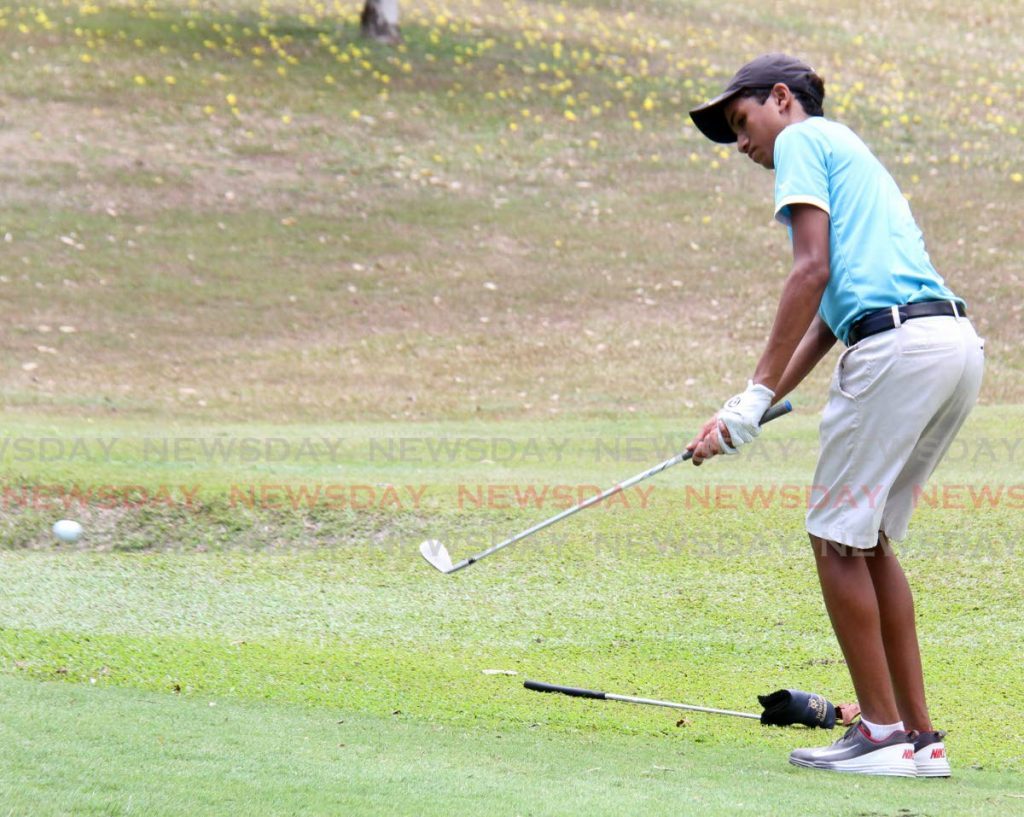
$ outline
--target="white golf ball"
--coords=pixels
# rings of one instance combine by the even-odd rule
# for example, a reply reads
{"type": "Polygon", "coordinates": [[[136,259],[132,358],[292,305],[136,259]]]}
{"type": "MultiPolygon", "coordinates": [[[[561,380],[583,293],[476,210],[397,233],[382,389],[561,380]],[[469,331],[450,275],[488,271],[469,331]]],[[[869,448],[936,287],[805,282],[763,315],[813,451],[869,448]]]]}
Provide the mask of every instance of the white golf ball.
{"type": "Polygon", "coordinates": [[[83,532],[83,527],[78,521],[64,519],[59,521],[54,524],[52,529],[55,536],[62,541],[71,543],[78,541],[83,532]]]}

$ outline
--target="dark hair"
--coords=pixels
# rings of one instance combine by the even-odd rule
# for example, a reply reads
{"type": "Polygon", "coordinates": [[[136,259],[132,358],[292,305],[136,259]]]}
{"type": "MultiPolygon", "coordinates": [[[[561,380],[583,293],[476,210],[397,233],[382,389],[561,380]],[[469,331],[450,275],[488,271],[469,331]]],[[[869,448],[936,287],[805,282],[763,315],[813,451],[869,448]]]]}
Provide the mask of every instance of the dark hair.
{"type": "MultiPolygon", "coordinates": [[[[790,89],[794,96],[801,105],[808,116],[824,116],[822,105],[825,96],[824,79],[812,72],[808,77],[808,81],[817,94],[813,95],[801,89],[790,89]]],[[[771,87],[757,87],[753,88],[745,88],[738,93],[736,99],[753,97],[762,105],[767,101],[771,92],[771,87]]]]}

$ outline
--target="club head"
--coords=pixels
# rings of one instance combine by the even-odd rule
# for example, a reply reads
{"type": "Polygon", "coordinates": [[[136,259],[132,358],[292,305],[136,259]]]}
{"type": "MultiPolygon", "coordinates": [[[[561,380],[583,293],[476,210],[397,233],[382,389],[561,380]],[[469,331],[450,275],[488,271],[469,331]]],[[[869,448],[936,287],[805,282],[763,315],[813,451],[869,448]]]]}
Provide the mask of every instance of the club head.
{"type": "Polygon", "coordinates": [[[454,566],[449,553],[443,544],[438,540],[424,540],[420,546],[420,551],[425,560],[437,569],[443,573],[449,573],[453,571],[454,566]]]}

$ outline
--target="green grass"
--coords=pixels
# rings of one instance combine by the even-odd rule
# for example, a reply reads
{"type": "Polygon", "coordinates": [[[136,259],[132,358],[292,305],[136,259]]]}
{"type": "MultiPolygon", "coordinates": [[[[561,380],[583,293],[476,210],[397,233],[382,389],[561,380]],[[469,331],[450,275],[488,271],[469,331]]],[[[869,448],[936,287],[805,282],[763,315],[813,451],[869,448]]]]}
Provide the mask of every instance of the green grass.
{"type": "Polygon", "coordinates": [[[696,744],[677,735],[655,738],[577,732],[568,735],[543,728],[513,729],[504,724],[460,728],[421,722],[401,714],[377,718],[350,709],[342,698],[329,707],[295,707],[278,703],[242,704],[210,696],[170,696],[124,690],[30,682],[0,677],[0,697],[5,709],[0,734],[10,753],[0,780],[5,814],[59,815],[214,814],[253,812],[268,814],[439,815],[482,812],[495,815],[642,814],[833,815],[993,815],[1011,813],[1020,794],[1006,775],[970,770],[949,781],[843,780],[843,787],[824,786],[821,778],[779,762],[778,753],[759,746],[737,749],[696,744]],[[63,781],[58,792],[43,782],[57,776],[63,781]]]}
{"type": "MultiPolygon", "coordinates": [[[[515,501],[515,492],[560,485],[606,487],[658,461],[680,446],[679,425],[644,421],[335,426],[317,461],[169,463],[162,469],[147,461],[141,441],[159,438],[146,424],[95,424],[91,457],[66,462],[57,482],[86,490],[91,486],[137,485],[154,495],[162,483],[195,485],[196,502],[69,507],[86,525],[86,537],[77,545],[54,547],[46,529],[65,509],[18,505],[12,492],[5,502],[0,664],[6,672],[110,686],[324,706],[343,699],[352,710],[385,716],[397,709],[413,719],[458,726],[541,723],[552,729],[647,735],[675,732],[672,719],[657,711],[581,707],[577,701],[533,700],[507,678],[484,675],[485,669],[740,709],[755,707],[756,696],[783,685],[814,689],[839,702],[853,695],[818,594],[798,501],[758,500],[753,492],[806,486],[813,465],[815,418],[802,412],[776,422],[742,460],[717,461],[697,471],[687,464],[654,479],[626,505],[594,508],[458,576],[443,578],[421,562],[416,547],[425,538],[439,536],[460,558],[554,513],[560,504],[515,501]],[[326,485],[360,486],[380,497],[389,484],[405,502],[335,506],[280,503],[287,485],[311,491],[326,485]],[[252,508],[237,500],[238,484],[280,486],[252,508]],[[459,456],[429,455],[428,444],[464,445],[459,456]],[[417,485],[416,502],[401,489],[417,485]],[[118,461],[98,453],[121,451],[118,461]]],[[[1019,445],[989,431],[1019,424],[1019,409],[979,408],[937,476],[901,553],[918,599],[922,646],[935,718],[950,734],[960,766],[1020,772],[1024,749],[1012,728],[1018,681],[1000,668],[1013,665],[1019,652],[1021,575],[996,566],[1014,560],[1020,533],[1019,445]]],[[[715,721],[694,730],[694,741],[714,746],[772,746],[781,756],[787,743],[816,737],[761,732],[715,721]]],[[[206,441],[241,439],[297,443],[325,431],[315,426],[207,428],[206,441]]],[[[8,426],[23,439],[74,440],[63,424],[19,425],[16,416],[8,426]]],[[[178,426],[173,439],[196,441],[199,429],[178,426]]],[[[25,471],[23,484],[40,484],[39,472],[25,471]]]]}
{"type": "Polygon", "coordinates": [[[9,813],[584,813],[975,814],[1013,812],[1024,756],[1015,724],[1021,689],[1020,469],[1024,360],[1019,202],[1022,64],[1013,5],[798,1],[722,11],[711,0],[563,3],[431,0],[402,7],[405,45],[391,49],[358,39],[359,2],[193,0],[0,3],[1,136],[0,293],[7,315],[0,341],[0,684],[5,745],[18,744],[0,773],[0,801],[9,813]],[[685,111],[715,92],[743,59],[770,48],[800,52],[826,76],[826,113],[857,128],[907,192],[936,266],[963,296],[989,345],[982,404],[942,468],[901,552],[917,596],[931,704],[949,739],[959,777],[935,786],[813,777],[787,767],[785,752],[823,736],[695,716],[679,728],[666,712],[529,696],[519,686],[526,675],[744,710],[781,684],[813,689],[841,702],[853,694],[817,592],[797,502],[752,500],[750,491],[800,489],[813,471],[816,417],[834,355],[795,394],[798,412],[772,428],[744,458],[664,473],[628,506],[594,509],[456,577],[439,577],[415,553],[418,541],[437,535],[462,557],[565,506],[515,500],[516,491],[603,488],[675,453],[704,414],[745,382],[763,342],[790,258],[784,231],[770,221],[771,176],[698,137],[685,111]],[[56,546],[48,529],[62,515],[86,524],[82,543],[56,546]],[[311,506],[293,492],[331,489],[311,506]]]}

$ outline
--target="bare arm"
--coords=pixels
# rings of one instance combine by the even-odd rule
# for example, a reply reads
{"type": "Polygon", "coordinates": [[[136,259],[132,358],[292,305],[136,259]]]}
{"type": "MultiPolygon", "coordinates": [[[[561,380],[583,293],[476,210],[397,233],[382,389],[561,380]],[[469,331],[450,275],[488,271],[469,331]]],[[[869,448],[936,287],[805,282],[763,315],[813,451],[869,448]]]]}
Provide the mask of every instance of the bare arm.
{"type": "MultiPolygon", "coordinates": [[[[766,347],[754,373],[753,381],[775,392],[776,401],[792,390],[825,354],[836,339],[816,314],[830,277],[829,214],[812,205],[793,205],[791,209],[794,260],[792,269],[786,280],[766,347]]],[[[718,430],[727,433],[715,414],[687,447],[694,452],[692,462],[698,466],[703,460],[722,452],[718,443],[718,430]]]]}
{"type": "MultiPolygon", "coordinates": [[[[776,392],[776,397],[781,398],[780,386],[785,384],[783,377],[816,318],[821,299],[830,276],[829,257],[829,215],[813,205],[792,205],[791,210],[794,260],[793,267],[785,283],[772,329],[764,352],[755,370],[753,380],[776,392]]],[[[820,360],[827,348],[813,362],[820,360]]]]}
{"type": "Polygon", "coordinates": [[[802,380],[808,375],[835,344],[836,339],[832,332],[819,316],[816,314],[775,388],[775,402],[780,401],[797,387],[802,380]]]}

